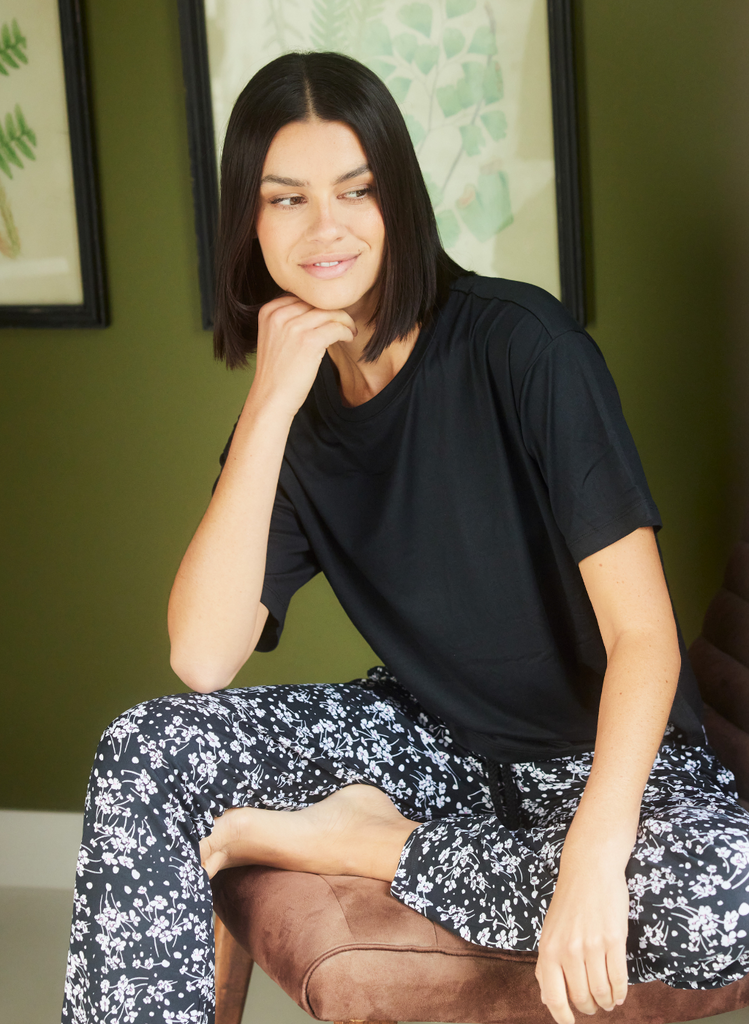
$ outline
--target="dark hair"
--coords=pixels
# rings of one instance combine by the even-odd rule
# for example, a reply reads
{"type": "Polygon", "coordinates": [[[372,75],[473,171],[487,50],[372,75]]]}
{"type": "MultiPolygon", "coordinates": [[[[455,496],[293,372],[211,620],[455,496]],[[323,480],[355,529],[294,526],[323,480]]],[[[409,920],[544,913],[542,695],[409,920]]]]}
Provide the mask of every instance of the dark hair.
{"type": "Polygon", "coordinates": [[[254,232],[262,170],[270,144],[278,131],[287,124],[312,117],[346,124],[357,134],[373,174],[385,230],[385,247],[379,282],[379,298],[372,320],[376,328],[364,352],[365,361],[374,361],[387,346],[419,324],[426,324],[446,297],[450,282],[465,272],[445,252],[440,241],[433,210],[403,117],[385,84],[361,63],[338,53],[288,53],[265,65],[250,81],[236,101],[227,128],[221,165],[221,199],[216,261],[215,354],[232,368],[244,365],[257,340],[257,312],[260,306],[282,293],[268,272],[254,232]]]}

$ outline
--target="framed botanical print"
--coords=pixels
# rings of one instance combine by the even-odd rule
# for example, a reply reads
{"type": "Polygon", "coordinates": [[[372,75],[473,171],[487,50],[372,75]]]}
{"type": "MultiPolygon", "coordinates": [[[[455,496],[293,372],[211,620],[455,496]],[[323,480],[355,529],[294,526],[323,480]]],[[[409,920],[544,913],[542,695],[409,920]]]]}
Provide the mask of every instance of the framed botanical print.
{"type": "Polygon", "coordinates": [[[0,0],[0,326],[45,327],[102,327],[107,321],[102,253],[81,14],[81,0],[0,0]]]}
{"type": "Polygon", "coordinates": [[[217,163],[232,104],[250,77],[268,61],[290,50],[334,50],[357,58],[383,79],[403,113],[427,183],[444,247],[460,265],[482,274],[530,281],[558,295],[580,322],[585,322],[584,279],[581,234],[570,0],[179,0],[183,59],[187,97],[204,326],[212,325],[213,257],[218,205],[217,163]]]}

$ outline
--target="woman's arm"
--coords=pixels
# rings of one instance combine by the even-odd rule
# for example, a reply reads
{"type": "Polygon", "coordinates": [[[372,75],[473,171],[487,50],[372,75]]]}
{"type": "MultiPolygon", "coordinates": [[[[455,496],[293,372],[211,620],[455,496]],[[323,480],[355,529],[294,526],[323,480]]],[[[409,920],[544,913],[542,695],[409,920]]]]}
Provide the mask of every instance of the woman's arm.
{"type": "Polygon", "coordinates": [[[580,562],[580,570],[598,622],[608,659],[600,706],[595,753],[590,777],[565,841],[556,889],[542,930],[536,974],[544,1001],[558,1024],[575,1024],[568,999],[582,1012],[592,1014],[599,1006],[609,1009],[624,1000],[627,990],[626,944],[629,905],[625,871],[636,837],[641,800],[669,715],[680,671],[680,657],[673,613],[652,528],[642,528],[580,562]]]}
{"type": "Polygon", "coordinates": [[[172,647],[171,664],[176,674],[191,688],[207,693],[228,685],[253,651],[269,612],[260,604],[270,524],[281,464],[291,422],[310,389],[326,349],[337,341],[351,341],[356,330],[353,320],[342,310],[322,311],[288,294],[269,303],[260,310],[256,373],[237,425],[229,454],[213,498],[180,565],[170,596],[168,622],[172,647]]]}

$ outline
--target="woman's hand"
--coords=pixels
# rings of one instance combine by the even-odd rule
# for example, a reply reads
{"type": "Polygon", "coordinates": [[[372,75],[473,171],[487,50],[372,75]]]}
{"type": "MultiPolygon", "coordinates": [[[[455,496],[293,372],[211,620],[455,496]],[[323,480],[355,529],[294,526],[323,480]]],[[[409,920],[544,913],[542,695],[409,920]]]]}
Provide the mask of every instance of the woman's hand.
{"type": "Polygon", "coordinates": [[[627,992],[626,942],[628,927],[628,890],[624,870],[617,856],[614,866],[604,851],[588,850],[583,858],[564,848],[556,889],[542,928],[536,974],[540,986],[542,1002],[546,1005],[557,1024],[575,1024],[570,1001],[583,1013],[593,1014],[601,1007],[608,1010],[623,1002],[627,992]]]}
{"type": "Polygon", "coordinates": [[[357,333],[356,325],[350,315],[343,310],[324,310],[313,307],[293,295],[284,295],[264,305],[258,314],[258,337],[256,370],[251,393],[266,402],[276,404],[288,415],[293,417],[304,401],[313,383],[325,351],[336,342],[351,342],[357,333]]]}

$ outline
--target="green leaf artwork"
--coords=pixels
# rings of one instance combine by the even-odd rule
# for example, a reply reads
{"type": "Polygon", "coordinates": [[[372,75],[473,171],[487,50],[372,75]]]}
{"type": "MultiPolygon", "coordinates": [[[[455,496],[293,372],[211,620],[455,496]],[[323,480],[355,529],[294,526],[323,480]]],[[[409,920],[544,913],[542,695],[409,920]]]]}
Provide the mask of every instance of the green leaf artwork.
{"type": "Polygon", "coordinates": [[[4,23],[0,29],[0,73],[8,77],[9,73],[8,68],[17,69],[23,64],[28,64],[28,59],[25,52],[27,48],[27,40],[23,35],[16,19],[13,19],[10,25],[4,23]]]}
{"type": "Polygon", "coordinates": [[[489,26],[480,26],[475,30],[468,52],[490,56],[496,54],[497,51],[494,33],[489,26]]]}
{"type": "Polygon", "coordinates": [[[320,50],[344,50],[346,42],[347,7],[347,0],[314,0],[311,21],[311,35],[314,48],[320,50]]]}
{"type": "Polygon", "coordinates": [[[500,110],[492,110],[481,115],[481,120],[489,133],[494,140],[498,141],[506,137],[508,126],[506,116],[504,112],[500,110]]]}
{"type": "Polygon", "coordinates": [[[432,7],[426,3],[415,2],[404,5],[399,9],[398,14],[399,19],[408,27],[419,32],[427,38],[431,37],[432,19],[432,7]]]}
{"type": "Polygon", "coordinates": [[[446,14],[448,18],[453,18],[471,12],[476,5],[476,0],[447,0],[446,5],[446,14]]]}
{"type": "Polygon", "coordinates": [[[9,113],[5,116],[4,127],[0,125],[0,168],[9,178],[13,178],[11,163],[22,170],[24,166],[16,151],[18,151],[29,160],[35,160],[36,156],[31,148],[37,144],[36,136],[32,129],[28,126],[20,106],[16,104],[15,111],[15,120],[13,114],[9,113]]]}
{"type": "Polygon", "coordinates": [[[428,172],[424,172],[424,180],[432,205],[436,208],[440,206],[443,200],[443,194],[442,190],[437,184],[428,172]]]}
{"type": "Polygon", "coordinates": [[[420,45],[416,50],[414,56],[414,62],[419,69],[424,75],[428,74],[436,64],[439,57],[439,48],[434,45],[420,45]]]}
{"type": "MultiPolygon", "coordinates": [[[[0,170],[9,180],[14,178],[13,167],[23,170],[25,165],[21,157],[28,161],[36,161],[37,136],[27,121],[19,104],[16,104],[12,113],[8,112],[0,123],[0,170]]],[[[17,71],[30,62],[27,53],[28,45],[17,21],[13,19],[10,23],[4,23],[0,28],[0,74],[8,78],[12,70],[17,71]]],[[[17,258],[21,251],[21,242],[9,199],[2,184],[0,184],[0,254],[11,259],[17,258]]]]}
{"type": "Polygon", "coordinates": [[[351,0],[349,7],[350,11],[363,22],[381,17],[385,9],[385,0],[351,0]]]}
{"type": "Polygon", "coordinates": [[[481,170],[476,187],[468,185],[457,203],[458,212],[461,218],[473,235],[481,242],[488,241],[491,237],[511,224],[513,219],[510,201],[508,181],[506,173],[489,165],[481,170]]]}
{"type": "Polygon", "coordinates": [[[371,22],[366,25],[363,35],[362,51],[365,56],[377,57],[378,56],[392,56],[393,52],[393,48],[389,30],[382,22],[371,22]]]}
{"type": "Polygon", "coordinates": [[[442,42],[446,57],[449,59],[461,52],[465,45],[465,36],[459,29],[453,28],[446,28],[443,34],[443,38],[442,42]]]}
{"type": "Polygon", "coordinates": [[[410,63],[413,59],[417,48],[419,44],[416,36],[412,33],[402,33],[393,38],[393,45],[396,52],[403,60],[410,63]]]}
{"type": "Polygon", "coordinates": [[[460,235],[460,224],[454,212],[448,209],[438,212],[436,216],[437,226],[443,246],[449,249],[456,244],[460,235]]]}
{"type": "Polygon", "coordinates": [[[456,88],[462,109],[473,107],[481,102],[481,94],[475,88],[474,84],[469,79],[463,78],[456,83],[456,88]]]}
{"type": "Polygon", "coordinates": [[[417,118],[410,114],[405,114],[404,119],[412,141],[414,148],[417,149],[426,136],[426,132],[424,128],[417,118]]]}
{"type": "Polygon", "coordinates": [[[401,76],[397,76],[388,80],[388,86],[390,91],[397,103],[402,103],[408,92],[412,79],[401,76]]]}
{"type": "Polygon", "coordinates": [[[436,97],[443,114],[447,118],[451,117],[463,110],[463,104],[458,93],[458,89],[453,85],[439,87],[436,90],[436,97]]]}
{"type": "Polygon", "coordinates": [[[376,58],[371,58],[373,59],[363,61],[373,72],[385,82],[395,70],[395,65],[387,61],[376,58]]]}
{"type": "Polygon", "coordinates": [[[501,70],[496,60],[490,60],[487,65],[484,72],[483,83],[483,97],[487,105],[500,101],[503,98],[504,92],[503,82],[501,70]]]}
{"type": "Polygon", "coordinates": [[[483,98],[484,67],[482,63],[478,61],[465,62],[461,65],[464,75],[462,88],[459,84],[459,89],[462,89],[462,94],[465,106],[471,106],[480,102],[483,98]]]}
{"type": "Polygon", "coordinates": [[[478,155],[485,145],[485,138],[482,130],[477,124],[468,124],[470,125],[460,127],[463,148],[468,156],[473,156],[478,155]]]}
{"type": "Polygon", "coordinates": [[[297,20],[294,16],[290,6],[296,6],[295,0],[268,0],[268,16],[265,23],[269,31],[265,39],[265,47],[270,51],[282,52],[292,49],[294,45],[300,45],[304,38],[299,29],[297,20]]]}

